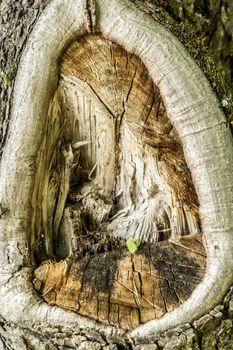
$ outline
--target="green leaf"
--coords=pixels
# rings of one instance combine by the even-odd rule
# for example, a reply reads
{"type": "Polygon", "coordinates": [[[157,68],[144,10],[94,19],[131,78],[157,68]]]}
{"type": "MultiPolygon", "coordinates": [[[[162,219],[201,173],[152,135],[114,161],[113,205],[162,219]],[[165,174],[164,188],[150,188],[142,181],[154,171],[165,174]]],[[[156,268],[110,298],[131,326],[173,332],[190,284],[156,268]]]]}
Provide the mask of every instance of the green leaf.
{"type": "Polygon", "coordinates": [[[127,238],[126,244],[129,251],[132,255],[134,255],[138,249],[139,245],[139,244],[136,243],[133,238],[129,238],[128,240],[127,238]]]}

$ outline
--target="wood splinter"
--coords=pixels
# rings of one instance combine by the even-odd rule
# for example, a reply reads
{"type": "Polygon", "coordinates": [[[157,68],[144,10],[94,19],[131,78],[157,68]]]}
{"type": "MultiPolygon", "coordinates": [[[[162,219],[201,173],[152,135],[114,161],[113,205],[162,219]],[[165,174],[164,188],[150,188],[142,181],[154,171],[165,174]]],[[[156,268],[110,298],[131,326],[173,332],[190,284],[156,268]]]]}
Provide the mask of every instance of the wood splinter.
{"type": "MultiPolygon", "coordinates": [[[[49,232],[58,232],[52,240],[44,234],[47,240],[52,243],[53,255],[59,258],[67,258],[67,266],[55,261],[49,266],[44,262],[35,272],[35,285],[46,301],[114,326],[129,329],[156,318],[175,308],[188,298],[195,287],[202,279],[205,269],[205,253],[202,246],[196,239],[199,229],[198,202],[190,174],[185,161],[181,143],[177,133],[168,118],[159,90],[154,84],[142,62],[134,55],[128,53],[118,45],[98,36],[87,36],[72,44],[65,54],[61,62],[60,82],[50,106],[49,117],[59,125],[65,125],[63,131],[54,136],[54,122],[47,130],[46,139],[54,139],[57,144],[73,144],[72,150],[79,150],[78,158],[68,152],[61,154],[68,159],[60,164],[60,147],[54,148],[48,179],[49,183],[38,181],[35,187],[36,193],[44,193],[43,187],[54,188],[49,184],[57,182],[57,194],[48,190],[44,205],[53,201],[54,222],[48,212],[40,223],[40,210],[45,212],[43,206],[34,213],[35,230],[51,225],[49,232]],[[132,261],[124,240],[129,237],[148,242],[140,247],[132,261]],[[188,245],[183,245],[179,236],[191,233],[188,245]],[[172,244],[166,241],[172,237],[172,244]]],[[[45,168],[46,156],[37,169],[45,168]]],[[[34,253],[41,254],[41,248],[34,253]]],[[[43,204],[43,199],[35,199],[43,204]]],[[[46,152],[41,149],[40,154],[46,152]]]]}
{"type": "MultiPolygon", "coordinates": [[[[31,280],[33,262],[39,264],[46,258],[56,256],[64,259],[74,252],[78,257],[79,264],[84,259],[90,259],[89,264],[95,262],[94,258],[115,251],[119,252],[119,236],[123,239],[132,235],[136,241],[146,232],[146,243],[153,247],[152,240],[159,241],[149,233],[170,227],[173,236],[202,231],[207,263],[204,277],[186,300],[174,310],[137,327],[130,333],[132,337],[159,333],[185,323],[189,323],[205,314],[220,302],[232,284],[233,250],[232,226],[233,196],[232,169],[233,165],[232,136],[225,124],[225,119],[218,102],[202,72],[178,40],[162,26],[125,0],[94,0],[87,17],[87,2],[76,0],[52,0],[35,25],[22,56],[15,81],[9,132],[3,152],[0,167],[0,204],[9,210],[1,216],[0,228],[2,239],[0,250],[1,265],[0,280],[1,315],[8,322],[19,324],[26,322],[32,329],[46,324],[87,327],[107,333],[113,328],[44,302],[36,297],[31,280]],[[127,52],[123,64],[129,74],[123,89],[110,79],[109,85],[96,83],[104,91],[96,91],[94,78],[90,83],[75,73],[77,66],[69,66],[70,74],[66,74],[59,67],[60,58],[70,43],[77,39],[73,49],[82,42],[83,58],[89,45],[87,35],[93,28],[92,22],[96,32],[102,34],[104,54],[106,45],[113,45],[113,60],[107,60],[102,55],[99,62],[114,62],[118,68],[118,62],[122,61],[123,49],[127,52]],[[69,190],[57,235],[53,235],[55,212],[64,201],[57,201],[64,167],[62,159],[62,148],[83,140],[93,140],[92,144],[80,148],[74,158],[69,190]],[[83,230],[97,244],[84,246],[78,236],[83,230]],[[99,244],[104,233],[109,234],[108,245],[99,244]],[[91,181],[87,177],[97,160],[99,161],[91,181]],[[73,124],[74,118],[69,119],[77,110],[80,118],[73,124]],[[79,202],[75,200],[89,191],[89,195],[79,202]],[[72,131],[82,137],[72,139],[72,131]],[[78,105],[76,91],[82,95],[78,105]],[[95,113],[90,113],[90,106],[95,106],[95,113]],[[70,106],[74,109],[65,110],[65,106],[70,106]],[[188,165],[184,165],[183,153],[188,165]],[[117,96],[118,100],[112,100],[112,96],[117,96]],[[69,122],[64,124],[64,116],[69,122]],[[95,3],[98,8],[95,15],[95,3]]],[[[102,76],[116,77],[115,68],[110,64],[102,76]]],[[[167,240],[154,245],[159,249],[166,246],[167,240]]],[[[90,315],[87,302],[82,314],[90,315]]],[[[121,270],[120,262],[114,269],[115,273],[121,270]]],[[[117,79],[123,79],[119,68],[117,79]]],[[[120,329],[114,328],[115,333],[121,334],[120,329]]],[[[192,266],[190,262],[182,267],[192,266]]],[[[165,311],[170,309],[164,304],[165,311]]],[[[176,244],[177,251],[181,248],[176,244]]]]}

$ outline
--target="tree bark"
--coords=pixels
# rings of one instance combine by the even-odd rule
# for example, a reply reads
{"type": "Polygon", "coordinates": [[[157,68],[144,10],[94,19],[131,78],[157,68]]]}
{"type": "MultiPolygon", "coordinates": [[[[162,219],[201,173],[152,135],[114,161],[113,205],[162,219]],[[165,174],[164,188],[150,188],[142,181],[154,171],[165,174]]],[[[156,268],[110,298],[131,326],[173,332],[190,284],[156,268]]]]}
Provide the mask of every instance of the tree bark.
{"type": "MultiPolygon", "coordinates": [[[[150,336],[138,339],[129,336],[120,331],[115,334],[113,329],[96,325],[92,331],[82,328],[66,326],[64,321],[64,327],[48,324],[42,325],[37,329],[26,323],[15,327],[14,322],[8,322],[2,317],[0,327],[0,336],[2,349],[64,349],[68,348],[89,349],[160,349],[164,348],[189,349],[210,349],[215,348],[220,349],[231,348],[233,343],[232,334],[232,300],[230,291],[221,304],[199,320],[189,324],[182,325],[178,329],[169,331],[159,336],[150,336]]],[[[199,62],[213,85],[223,105],[228,114],[231,110],[230,90],[224,87],[231,82],[230,71],[231,52],[229,47],[229,54],[225,55],[225,38],[222,44],[215,48],[214,42],[218,36],[226,38],[229,42],[231,33],[230,18],[231,5],[226,2],[220,4],[215,9],[211,3],[207,6],[197,2],[187,5],[172,1],[168,4],[134,1],[135,6],[150,14],[170,29],[177,33],[193,21],[199,25],[197,34],[200,38],[201,28],[209,19],[209,27],[206,31],[204,38],[208,43],[210,53],[218,52],[218,63],[224,80],[223,84],[217,74],[212,72],[214,65],[208,68],[209,59],[208,55],[199,56],[199,62]],[[224,35],[222,29],[224,24],[224,35]]],[[[1,67],[3,80],[1,86],[1,140],[3,149],[7,134],[9,117],[12,98],[13,84],[7,83],[7,78],[14,77],[24,45],[36,21],[46,5],[48,1],[24,1],[22,5],[15,2],[1,3],[1,33],[2,37],[0,50],[1,56],[1,67]]],[[[38,232],[45,223],[39,207],[35,212],[37,216],[33,219],[37,227],[38,237],[33,237],[34,256],[37,262],[41,262],[44,257],[54,257],[54,249],[59,256],[59,243],[56,249],[52,242],[56,242],[59,235],[59,225],[62,220],[62,213],[64,209],[68,190],[62,183],[67,184],[66,178],[70,179],[70,169],[73,162],[73,155],[70,148],[63,148],[57,158],[63,159],[59,164],[64,164],[60,173],[52,175],[61,179],[60,196],[57,203],[57,207],[52,226],[53,236],[48,236],[50,241],[45,242],[43,249],[36,249],[42,245],[41,237],[44,233],[38,232]]],[[[188,37],[193,35],[193,30],[190,26],[190,33],[181,33],[180,37],[189,48],[192,44],[186,42],[188,37]]],[[[41,285],[37,288],[49,302],[49,283],[41,290],[41,285]]],[[[200,53],[203,46],[195,43],[199,40],[195,38],[193,46],[193,54],[197,55],[196,48],[200,53]]],[[[195,191],[193,191],[191,207],[196,207],[195,191]]],[[[2,204],[1,209],[1,216],[7,215],[7,209],[2,204]]],[[[95,166],[93,159],[86,170],[91,171],[95,166]]],[[[41,168],[47,168],[49,164],[41,162],[41,168]]],[[[178,158],[181,154],[177,152],[170,157],[178,158]]],[[[41,193],[41,184],[38,184],[37,193],[41,193]]],[[[192,186],[188,177],[187,181],[188,187],[192,186]]],[[[19,285],[21,277],[16,274],[14,278],[19,279],[19,285]]],[[[171,141],[178,143],[175,136],[171,141]]],[[[51,174],[47,173],[47,177],[51,180],[51,174]]],[[[39,283],[44,282],[40,275],[39,283]]],[[[74,197],[81,194],[73,193],[74,197]]],[[[190,222],[195,222],[195,216],[190,222]]],[[[36,193],[35,201],[39,198],[36,193]]],[[[46,230],[49,225],[46,221],[46,230]]],[[[68,244],[67,255],[70,249],[68,244]]],[[[43,154],[43,146],[40,153],[43,154]]],[[[53,198],[48,202],[52,203],[53,198]]],[[[52,140],[52,136],[47,139],[52,140]]]]}

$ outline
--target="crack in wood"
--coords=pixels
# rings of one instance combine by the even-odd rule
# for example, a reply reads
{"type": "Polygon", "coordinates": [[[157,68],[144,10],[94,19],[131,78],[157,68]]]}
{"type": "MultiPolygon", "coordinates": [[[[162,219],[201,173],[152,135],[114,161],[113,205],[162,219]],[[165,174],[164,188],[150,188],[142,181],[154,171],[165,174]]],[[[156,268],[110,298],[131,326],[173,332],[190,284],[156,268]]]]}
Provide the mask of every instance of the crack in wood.
{"type": "Polygon", "coordinates": [[[131,329],[154,318],[158,318],[176,307],[190,296],[192,289],[201,281],[205,268],[205,253],[200,239],[193,235],[188,239],[178,236],[190,233],[200,233],[198,202],[190,174],[185,161],[181,143],[175,129],[169,120],[159,90],[154,84],[142,62],[135,56],[126,52],[116,44],[96,35],[81,38],[70,46],[62,59],[59,86],[50,104],[45,137],[38,152],[36,181],[32,200],[33,214],[32,222],[34,255],[38,264],[49,256],[53,260],[50,264],[43,262],[35,272],[35,287],[48,303],[58,305],[99,321],[118,327],[131,329]],[[129,237],[144,241],[133,258],[125,248],[124,240],[129,237]]]}
{"type": "Polygon", "coordinates": [[[96,27],[96,23],[95,8],[95,1],[93,0],[86,0],[86,12],[87,20],[88,32],[93,33],[95,31],[96,27]]]}

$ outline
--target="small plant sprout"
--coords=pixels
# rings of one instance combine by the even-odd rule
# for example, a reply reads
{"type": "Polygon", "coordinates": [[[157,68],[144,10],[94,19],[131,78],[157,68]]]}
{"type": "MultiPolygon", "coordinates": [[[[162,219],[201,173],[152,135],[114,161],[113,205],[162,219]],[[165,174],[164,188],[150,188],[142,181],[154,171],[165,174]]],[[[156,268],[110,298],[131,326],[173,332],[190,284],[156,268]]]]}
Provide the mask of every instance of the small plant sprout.
{"type": "MultiPolygon", "coordinates": [[[[145,235],[145,234],[149,234],[147,233],[143,233],[141,239],[138,241],[136,241],[131,237],[126,240],[126,245],[130,253],[133,255],[136,253],[142,242],[145,235]]],[[[152,232],[150,233],[152,234],[161,233],[171,231],[171,228],[167,228],[159,230],[152,232]]]]}
{"type": "Polygon", "coordinates": [[[131,236],[128,240],[127,238],[126,244],[129,251],[132,255],[134,255],[138,249],[141,243],[141,241],[136,242],[131,236]]]}

